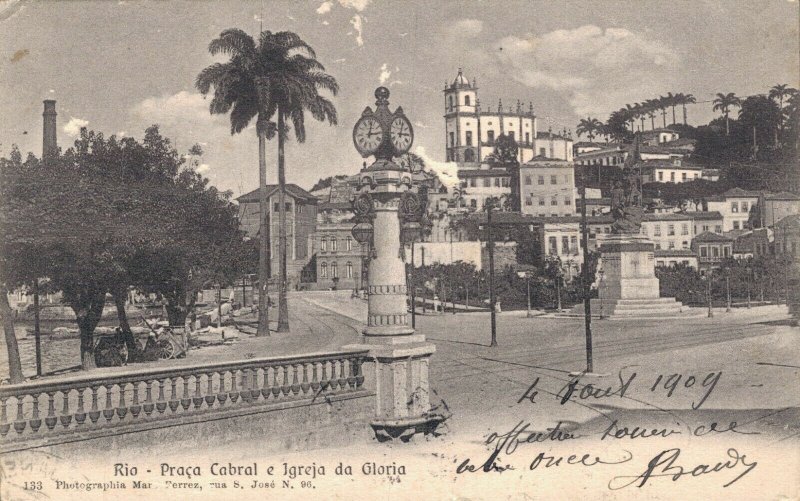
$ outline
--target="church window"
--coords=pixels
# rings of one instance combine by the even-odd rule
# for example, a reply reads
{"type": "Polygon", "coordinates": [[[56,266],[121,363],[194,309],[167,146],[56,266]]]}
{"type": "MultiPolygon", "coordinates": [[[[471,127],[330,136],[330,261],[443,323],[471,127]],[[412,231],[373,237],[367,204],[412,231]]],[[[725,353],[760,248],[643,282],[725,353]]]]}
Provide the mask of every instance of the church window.
{"type": "Polygon", "coordinates": [[[494,178],[494,186],[496,187],[500,187],[500,178],[494,178]]]}
{"type": "Polygon", "coordinates": [[[320,267],[320,274],[322,278],[327,278],[328,276],[328,268],[327,263],[323,262],[320,267]]]}
{"type": "Polygon", "coordinates": [[[327,251],[327,243],[328,241],[327,237],[323,237],[321,240],[321,251],[327,251]]]}
{"type": "Polygon", "coordinates": [[[467,106],[470,106],[470,96],[468,95],[466,95],[464,100],[464,104],[467,106]]]}
{"type": "Polygon", "coordinates": [[[468,146],[472,146],[472,131],[466,131],[466,145],[468,146]]]}
{"type": "MultiPolygon", "coordinates": [[[[464,155],[465,162],[473,162],[475,161],[474,154],[473,150],[469,149],[465,150],[464,155]]],[[[468,139],[470,146],[471,144],[471,136],[469,132],[468,133],[468,139]]]]}
{"type": "Polygon", "coordinates": [[[336,237],[331,237],[330,242],[330,247],[331,251],[337,251],[337,241],[336,237]]]}
{"type": "Polygon", "coordinates": [[[569,241],[569,237],[567,236],[562,236],[561,246],[562,248],[562,254],[569,254],[570,250],[569,241]]]}
{"type": "Polygon", "coordinates": [[[331,270],[331,277],[334,278],[338,278],[338,266],[337,262],[332,262],[330,266],[331,270]]]}
{"type": "MultiPolygon", "coordinates": [[[[512,140],[516,139],[515,138],[514,131],[509,131],[508,134],[509,138],[512,140]]],[[[509,125],[511,125],[510,123],[509,125]]]]}
{"type": "Polygon", "coordinates": [[[451,110],[453,107],[453,97],[452,94],[449,98],[449,106],[451,110]]]}
{"type": "Polygon", "coordinates": [[[489,144],[493,144],[495,139],[495,135],[493,130],[489,130],[488,132],[487,130],[487,141],[489,144]]]}
{"type": "Polygon", "coordinates": [[[530,144],[530,134],[531,133],[527,132],[525,134],[525,142],[526,144],[530,144]]]}
{"type": "Polygon", "coordinates": [[[346,264],[346,278],[352,278],[353,276],[353,263],[348,261],[346,264]]]}
{"type": "Polygon", "coordinates": [[[454,132],[450,132],[450,143],[451,147],[454,146],[455,146],[455,134],[454,132]]]}
{"type": "Polygon", "coordinates": [[[352,238],[349,236],[347,236],[345,241],[346,243],[346,249],[347,251],[351,251],[352,249],[352,238]]]}
{"type": "Polygon", "coordinates": [[[491,185],[491,179],[489,178],[484,178],[483,183],[483,187],[490,187],[491,185]]]}

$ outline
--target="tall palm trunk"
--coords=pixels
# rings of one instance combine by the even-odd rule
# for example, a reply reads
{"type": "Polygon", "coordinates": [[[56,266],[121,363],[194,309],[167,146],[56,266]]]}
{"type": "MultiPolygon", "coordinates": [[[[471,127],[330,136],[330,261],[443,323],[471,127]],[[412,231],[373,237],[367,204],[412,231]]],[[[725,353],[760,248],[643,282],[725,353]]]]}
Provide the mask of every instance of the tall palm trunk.
{"type": "Polygon", "coordinates": [[[289,332],[287,295],[287,249],[286,226],[285,185],[285,166],[284,143],[285,125],[283,115],[279,109],[278,114],[278,171],[279,193],[279,268],[280,272],[279,297],[279,306],[277,332],[289,332]]]}
{"type": "Polygon", "coordinates": [[[726,109],[725,113],[726,127],[726,136],[729,136],[729,115],[726,109]]]}
{"type": "Polygon", "coordinates": [[[266,124],[259,122],[257,126],[259,145],[259,253],[258,280],[259,285],[258,304],[258,325],[256,336],[269,336],[268,289],[270,254],[269,227],[268,214],[269,204],[267,195],[265,150],[266,146],[266,124]]]}
{"type": "Polygon", "coordinates": [[[13,312],[8,301],[8,292],[4,283],[0,288],[0,316],[2,316],[2,320],[8,357],[9,373],[9,382],[13,384],[23,382],[24,378],[21,366],[21,362],[17,340],[15,332],[13,312]]]}
{"type": "Polygon", "coordinates": [[[662,115],[663,127],[666,128],[666,115],[667,113],[665,108],[662,108],[662,115]]]}
{"type": "Polygon", "coordinates": [[[683,121],[684,125],[687,125],[687,116],[686,105],[684,104],[682,105],[683,113],[683,121]]]}
{"type": "Polygon", "coordinates": [[[675,107],[673,104],[672,109],[672,125],[675,125],[676,121],[675,107]]]}

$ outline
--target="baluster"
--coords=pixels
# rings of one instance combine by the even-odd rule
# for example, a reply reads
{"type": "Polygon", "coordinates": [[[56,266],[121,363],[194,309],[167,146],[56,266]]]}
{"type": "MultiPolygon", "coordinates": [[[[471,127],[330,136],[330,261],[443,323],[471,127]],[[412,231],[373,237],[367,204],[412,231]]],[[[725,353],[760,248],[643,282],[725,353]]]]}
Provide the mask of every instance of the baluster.
{"type": "Polygon", "coordinates": [[[176,389],[177,382],[177,378],[174,377],[170,379],[170,399],[168,404],[172,412],[176,412],[180,404],[180,400],[177,396],[177,387],[176,389]]]}
{"type": "Polygon", "coordinates": [[[314,393],[317,393],[320,387],[320,383],[318,377],[318,367],[317,362],[312,362],[312,380],[310,386],[314,393]]]}
{"type": "Polygon", "coordinates": [[[258,382],[259,369],[260,368],[256,367],[251,369],[251,385],[250,392],[251,398],[254,402],[258,401],[258,400],[261,395],[261,391],[259,387],[258,382]]]}
{"type": "Polygon", "coordinates": [[[5,436],[10,430],[10,424],[7,419],[7,398],[0,398],[0,403],[2,404],[2,408],[0,411],[0,435],[5,436]]]}
{"type": "Polygon", "coordinates": [[[249,369],[246,368],[241,371],[242,373],[241,389],[240,393],[241,397],[244,402],[249,402],[250,398],[249,383],[249,369]]]}
{"type": "Polygon", "coordinates": [[[183,385],[183,395],[180,402],[184,410],[188,410],[190,406],[192,401],[189,395],[189,375],[185,375],[182,377],[183,385]]]}
{"type": "Polygon", "coordinates": [[[218,371],[219,377],[219,392],[217,395],[217,399],[220,404],[224,404],[228,397],[226,390],[225,378],[227,371],[218,371]]]}
{"type": "Polygon", "coordinates": [[[39,416],[39,399],[40,393],[34,393],[33,396],[32,419],[31,418],[30,423],[31,429],[35,432],[37,432],[41,425],[42,421],[39,416]]]}
{"type": "Polygon", "coordinates": [[[274,366],[270,368],[272,374],[272,379],[270,388],[273,398],[278,398],[280,393],[280,386],[278,383],[278,379],[279,367],[274,367],[274,366]]]}
{"type": "Polygon", "coordinates": [[[339,389],[342,390],[346,389],[347,379],[345,374],[346,370],[346,359],[340,359],[338,360],[340,371],[339,369],[338,383],[339,389]]]}
{"type": "MultiPolygon", "coordinates": [[[[158,399],[156,403],[156,408],[159,412],[159,413],[163,414],[167,407],[167,402],[165,399],[165,394],[164,390],[166,378],[159,380],[159,392],[158,399]]],[[[172,382],[173,379],[174,378],[169,378],[172,382]]]]}
{"type": "Polygon", "coordinates": [[[59,420],[64,428],[68,428],[71,423],[73,417],[70,413],[69,404],[70,390],[61,390],[62,395],[63,405],[61,415],[59,416],[59,420]]]}
{"type": "Polygon", "coordinates": [[[338,384],[336,373],[337,373],[337,367],[336,360],[330,360],[331,373],[329,380],[329,389],[334,392],[337,388],[338,384]]]}
{"type": "Polygon", "coordinates": [[[347,360],[349,367],[349,371],[347,379],[347,383],[350,389],[355,389],[356,378],[355,377],[355,358],[351,358],[347,360]]]}
{"type": "Polygon", "coordinates": [[[152,412],[154,408],[154,405],[152,401],[152,384],[155,380],[148,380],[144,383],[146,383],[146,392],[144,404],[143,409],[148,417],[152,412]]]}
{"type": "Polygon", "coordinates": [[[16,418],[14,424],[14,428],[18,434],[22,433],[26,427],[27,423],[24,417],[23,407],[24,395],[16,395],[17,403],[17,413],[16,418]]]}
{"type": "Polygon", "coordinates": [[[104,417],[105,417],[107,422],[111,421],[115,413],[115,409],[113,408],[112,399],[112,391],[113,385],[108,384],[105,386],[106,390],[106,399],[105,408],[102,412],[104,417]]]}
{"type": "Polygon", "coordinates": [[[267,400],[271,392],[269,380],[269,375],[270,367],[261,367],[262,378],[260,388],[260,393],[264,400],[267,400]]]}
{"type": "Polygon", "coordinates": [[[216,396],[213,391],[213,378],[214,372],[210,372],[206,374],[207,378],[207,393],[205,397],[206,404],[210,408],[213,404],[216,399],[216,396]]]}
{"type": "Polygon", "coordinates": [[[283,368],[283,377],[281,386],[281,390],[284,396],[288,396],[291,390],[291,386],[289,382],[288,368],[288,364],[282,366],[283,368]]]}
{"type": "Polygon", "coordinates": [[[91,386],[92,396],[92,405],[89,414],[90,419],[93,423],[97,423],[100,416],[100,412],[98,409],[98,394],[99,386],[91,386]]]}
{"type": "Polygon", "coordinates": [[[327,371],[327,361],[321,361],[322,370],[321,381],[320,383],[322,391],[324,391],[328,389],[330,385],[330,381],[328,380],[327,371]]]}
{"type": "Polygon", "coordinates": [[[77,388],[78,396],[78,408],[75,415],[75,420],[79,425],[84,423],[86,418],[86,414],[84,408],[84,394],[85,388],[77,388]]]}
{"type": "Polygon", "coordinates": [[[196,409],[200,408],[203,402],[203,397],[201,393],[201,374],[194,374],[195,382],[195,391],[194,396],[192,400],[196,409]]]}
{"type": "Polygon", "coordinates": [[[47,416],[45,419],[45,424],[49,430],[53,430],[53,429],[58,421],[57,417],[55,415],[55,405],[54,398],[55,392],[47,392],[48,398],[48,411],[47,416]]]}
{"type": "Polygon", "coordinates": [[[291,388],[292,393],[295,395],[299,394],[301,388],[299,383],[298,374],[300,365],[299,364],[295,365],[291,365],[293,374],[293,378],[291,388]]]}
{"type": "Polygon", "coordinates": [[[239,396],[239,390],[238,392],[239,387],[237,379],[238,379],[238,370],[234,369],[234,370],[230,371],[231,375],[231,387],[229,392],[229,396],[232,403],[237,403],[239,396]]]}
{"type": "Polygon", "coordinates": [[[362,372],[362,368],[363,358],[358,356],[355,363],[356,375],[356,387],[359,388],[361,387],[364,381],[364,376],[362,372]]]}
{"type": "Polygon", "coordinates": [[[308,377],[308,366],[307,362],[302,364],[303,372],[303,379],[301,384],[301,388],[304,394],[308,394],[310,387],[310,385],[308,377]]]}
{"type": "Polygon", "coordinates": [[[127,402],[126,404],[125,395],[127,383],[122,383],[118,384],[119,393],[119,397],[118,406],[116,410],[117,414],[120,419],[124,419],[128,411],[127,402]]]}
{"type": "Polygon", "coordinates": [[[132,405],[130,409],[131,413],[134,418],[138,417],[141,410],[141,405],[139,405],[139,381],[133,383],[133,400],[132,405]]]}

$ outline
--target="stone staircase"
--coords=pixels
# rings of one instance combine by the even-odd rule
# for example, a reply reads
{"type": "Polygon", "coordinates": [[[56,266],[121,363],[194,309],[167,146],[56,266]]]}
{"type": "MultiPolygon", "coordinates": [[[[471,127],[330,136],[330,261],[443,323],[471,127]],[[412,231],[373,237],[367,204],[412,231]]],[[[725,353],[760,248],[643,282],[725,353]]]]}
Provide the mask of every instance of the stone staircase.
{"type": "MultiPolygon", "coordinates": [[[[674,298],[669,297],[665,298],[631,299],[591,299],[592,316],[617,317],[652,317],[679,316],[684,312],[688,311],[688,308],[684,306],[674,298]]],[[[571,313],[578,314],[583,314],[583,303],[574,306],[571,313]]]]}

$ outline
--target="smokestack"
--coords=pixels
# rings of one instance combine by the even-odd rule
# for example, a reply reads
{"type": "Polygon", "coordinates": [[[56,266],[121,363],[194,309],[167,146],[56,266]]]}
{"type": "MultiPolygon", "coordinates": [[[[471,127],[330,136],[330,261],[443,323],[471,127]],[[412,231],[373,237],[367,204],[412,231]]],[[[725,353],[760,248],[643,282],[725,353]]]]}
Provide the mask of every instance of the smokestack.
{"type": "Polygon", "coordinates": [[[56,101],[54,100],[44,100],[43,125],[43,158],[53,157],[57,155],[57,129],[56,120],[57,114],[55,109],[56,101]]]}

